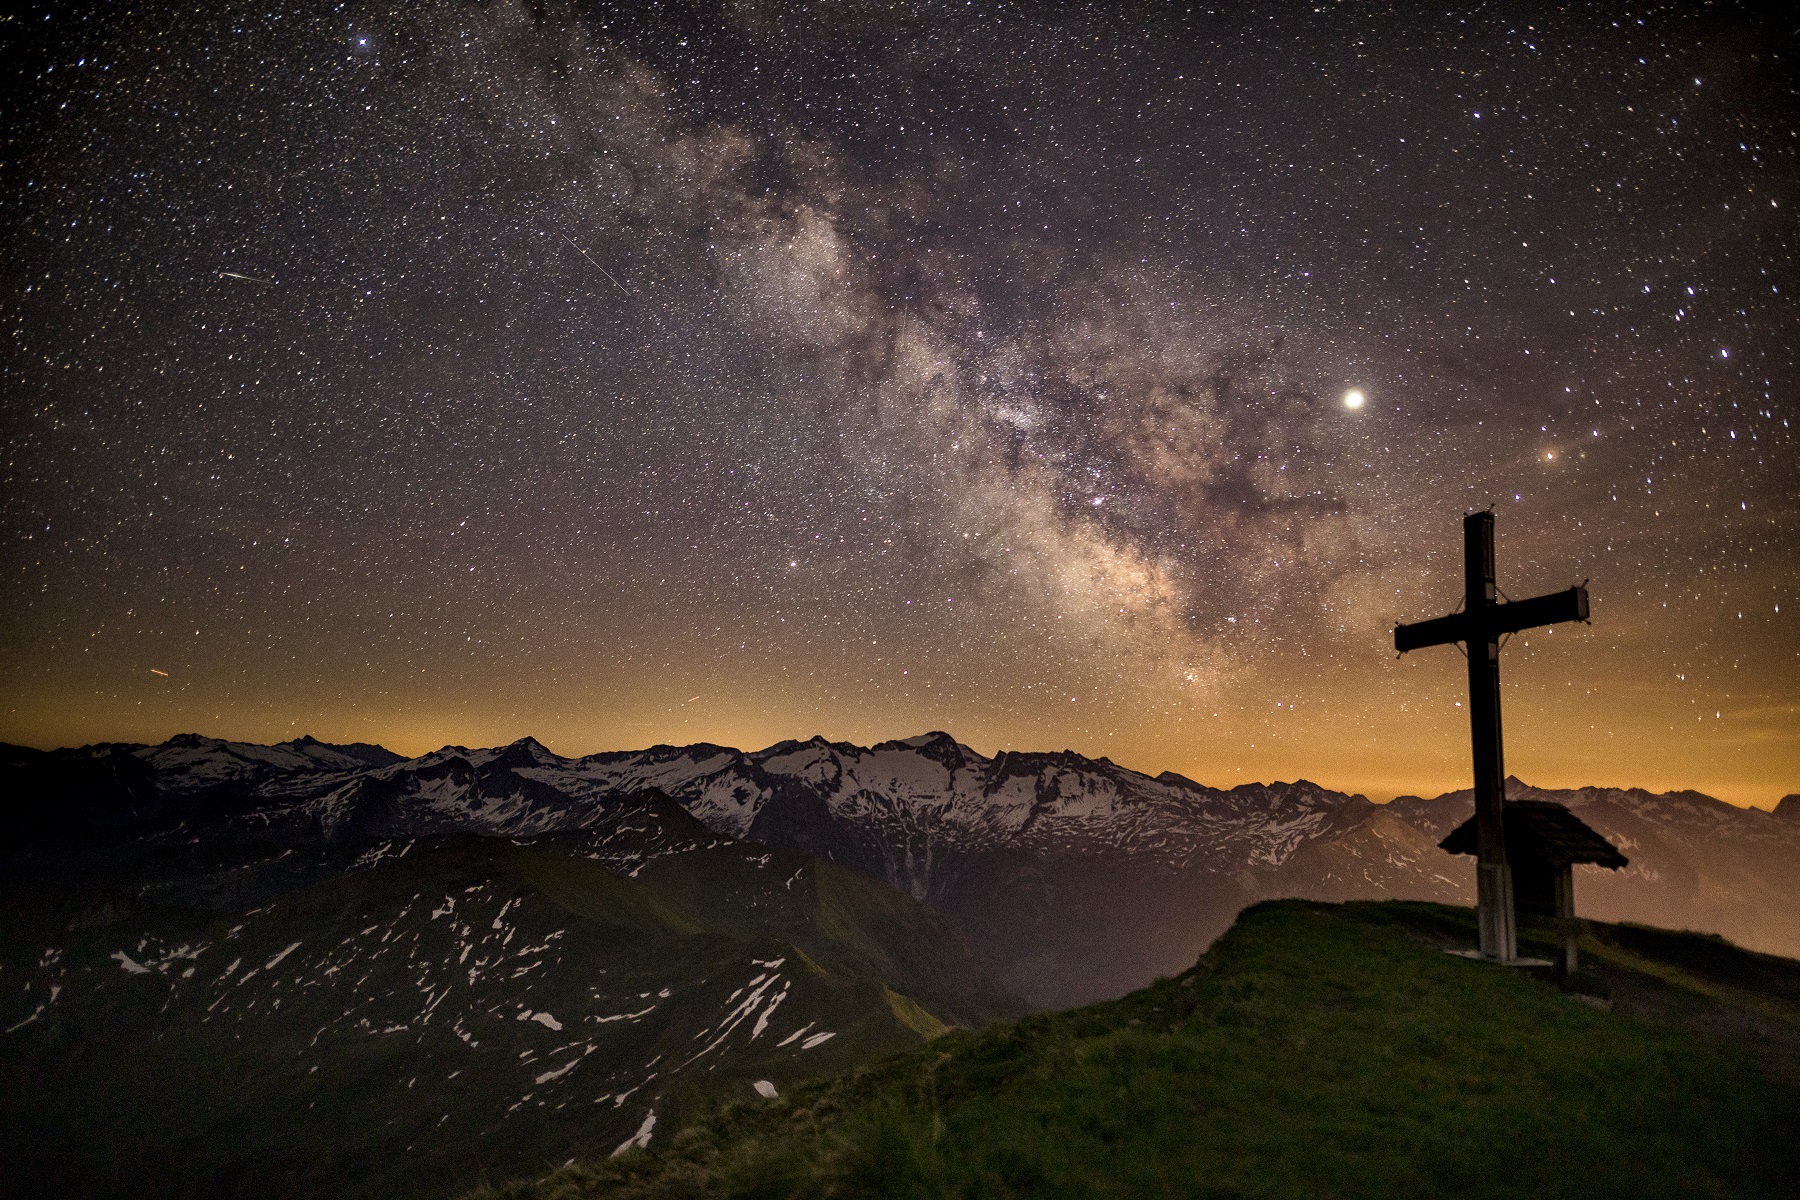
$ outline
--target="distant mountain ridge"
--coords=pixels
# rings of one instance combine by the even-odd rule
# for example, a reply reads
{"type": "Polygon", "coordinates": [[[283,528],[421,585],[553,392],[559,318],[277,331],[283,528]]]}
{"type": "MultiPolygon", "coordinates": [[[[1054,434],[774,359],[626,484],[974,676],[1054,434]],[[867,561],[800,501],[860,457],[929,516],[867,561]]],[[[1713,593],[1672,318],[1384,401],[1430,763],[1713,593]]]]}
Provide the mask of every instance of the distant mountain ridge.
{"type": "MultiPolygon", "coordinates": [[[[580,833],[590,855],[623,869],[714,837],[751,841],[819,857],[888,883],[952,916],[1005,985],[1039,1003],[1061,1006],[1116,994],[1187,966],[1247,903],[1282,894],[1328,899],[1401,897],[1472,903],[1472,866],[1435,846],[1473,807],[1468,791],[1379,805],[1302,780],[1215,789],[1168,771],[1155,777],[1069,752],[979,754],[940,731],[866,747],[814,738],[748,752],[707,743],[562,758],[530,737],[489,750],[450,746],[410,760],[373,746],[332,746],[306,738],[268,748],[185,735],[153,747],[105,746],[47,752],[5,748],[0,756],[14,798],[3,819],[22,832],[35,820],[21,794],[60,797],[59,816],[37,832],[145,833],[197,821],[218,836],[255,837],[288,847],[475,833],[515,838],[580,833]]],[[[1693,791],[1656,795],[1637,789],[1538,790],[1511,779],[1508,794],[1564,802],[1633,859],[1621,874],[1584,869],[1577,888],[1582,913],[1718,932],[1757,950],[1800,956],[1800,820],[1737,808],[1693,791]]]]}
{"type": "Polygon", "coordinates": [[[816,858],[720,836],[657,790],[617,793],[571,774],[536,742],[404,760],[377,747],[335,747],[307,739],[266,748],[186,735],[155,747],[102,746],[52,753],[0,747],[0,1057],[0,1195],[167,1196],[439,1196],[671,1134],[694,1112],[847,1070],[945,1031],[1020,1013],[946,916],[882,883],[816,858]]]}

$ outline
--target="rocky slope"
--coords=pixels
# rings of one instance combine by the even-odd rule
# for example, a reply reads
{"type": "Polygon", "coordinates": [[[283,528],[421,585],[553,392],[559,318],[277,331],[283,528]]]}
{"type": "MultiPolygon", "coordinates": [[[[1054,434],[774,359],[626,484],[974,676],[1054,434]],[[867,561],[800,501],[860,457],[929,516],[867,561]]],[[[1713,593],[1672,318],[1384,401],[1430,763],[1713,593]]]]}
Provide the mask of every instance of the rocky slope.
{"type": "Polygon", "coordinates": [[[944,1031],[1018,1012],[945,917],[891,888],[823,861],[716,835],[659,792],[612,795],[578,780],[562,789],[528,777],[546,762],[536,744],[403,763],[384,753],[300,743],[266,749],[187,738],[158,747],[8,753],[7,842],[0,901],[0,1194],[119,1196],[442,1195],[668,1135],[692,1111],[738,1095],[775,1094],[804,1078],[838,1072],[944,1031]]]}

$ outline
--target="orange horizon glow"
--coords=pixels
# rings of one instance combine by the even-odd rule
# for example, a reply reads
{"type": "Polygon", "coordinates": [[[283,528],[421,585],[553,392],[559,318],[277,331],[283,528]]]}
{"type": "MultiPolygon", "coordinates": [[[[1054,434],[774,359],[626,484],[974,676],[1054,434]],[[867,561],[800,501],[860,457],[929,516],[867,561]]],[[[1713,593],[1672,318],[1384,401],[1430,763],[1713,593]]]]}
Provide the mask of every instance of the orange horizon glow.
{"type": "MultiPolygon", "coordinates": [[[[563,757],[704,742],[750,751],[815,735],[865,746],[941,729],[978,752],[1072,750],[1154,776],[1169,769],[1210,787],[1301,779],[1383,803],[1403,794],[1434,796],[1470,786],[1461,661],[1445,650],[1370,659],[1362,686],[1345,689],[1237,687],[1186,710],[1138,694],[1147,712],[1132,713],[1132,695],[1046,703],[1028,711],[997,712],[999,697],[972,696],[952,703],[881,706],[864,697],[818,692],[809,697],[749,683],[693,689],[683,680],[620,689],[649,697],[638,707],[617,700],[581,707],[565,696],[539,695],[530,703],[445,703],[443,694],[416,691],[402,702],[297,705],[289,712],[265,699],[253,713],[235,712],[194,686],[156,697],[122,691],[103,704],[48,694],[0,713],[0,740],[45,749],[107,741],[155,743],[184,732],[266,745],[307,735],[329,742],[372,742],[412,758],[446,746],[495,747],[530,735],[563,757]],[[1407,745],[1406,763],[1396,764],[1390,746],[1407,745]],[[1278,695],[1255,705],[1257,690],[1278,695]]],[[[1750,702],[1701,718],[1657,690],[1620,688],[1637,706],[1598,703],[1586,694],[1581,662],[1536,656],[1503,664],[1507,772],[1541,788],[1607,787],[1700,792],[1739,807],[1767,809],[1800,788],[1800,704],[1750,702]],[[1571,706],[1588,718],[1575,731],[1559,712],[1571,706]]],[[[1575,650],[1575,639],[1565,634],[1558,651],[1575,650]]]]}

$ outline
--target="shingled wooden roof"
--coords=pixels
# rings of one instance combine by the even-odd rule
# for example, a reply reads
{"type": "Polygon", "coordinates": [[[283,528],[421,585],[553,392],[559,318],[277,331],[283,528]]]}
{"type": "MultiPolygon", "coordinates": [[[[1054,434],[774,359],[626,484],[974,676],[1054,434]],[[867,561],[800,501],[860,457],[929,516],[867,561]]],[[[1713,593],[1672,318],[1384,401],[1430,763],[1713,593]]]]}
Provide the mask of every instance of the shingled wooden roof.
{"type": "MultiPolygon", "coordinates": [[[[1504,809],[1508,860],[1517,863],[1538,862],[1555,868],[1585,862],[1613,869],[1623,868],[1629,861],[1612,844],[1560,804],[1548,801],[1508,800],[1504,809]]],[[[1459,826],[1440,843],[1440,848],[1454,854],[1477,855],[1476,821],[1473,816],[1459,826]]]]}

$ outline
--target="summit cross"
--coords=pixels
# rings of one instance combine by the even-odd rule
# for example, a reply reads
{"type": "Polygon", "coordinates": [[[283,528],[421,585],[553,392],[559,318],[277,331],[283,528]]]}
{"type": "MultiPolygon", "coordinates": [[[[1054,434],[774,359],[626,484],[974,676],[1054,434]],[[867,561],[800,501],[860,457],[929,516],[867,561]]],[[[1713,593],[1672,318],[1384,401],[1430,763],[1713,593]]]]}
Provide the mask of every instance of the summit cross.
{"type": "Polygon", "coordinates": [[[1504,774],[1498,655],[1503,635],[1560,622],[1588,620],[1589,606],[1585,584],[1518,602],[1503,600],[1496,585],[1494,515],[1488,511],[1469,514],[1463,518],[1466,596],[1461,610],[1443,617],[1394,627],[1394,644],[1399,653],[1458,641],[1465,645],[1468,669],[1478,852],[1477,896],[1480,956],[1507,964],[1517,959],[1516,923],[1511,871],[1507,860],[1504,821],[1504,774]]]}

